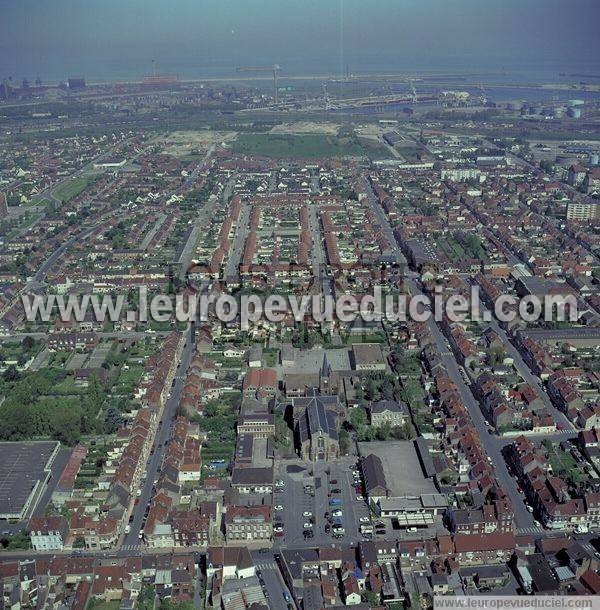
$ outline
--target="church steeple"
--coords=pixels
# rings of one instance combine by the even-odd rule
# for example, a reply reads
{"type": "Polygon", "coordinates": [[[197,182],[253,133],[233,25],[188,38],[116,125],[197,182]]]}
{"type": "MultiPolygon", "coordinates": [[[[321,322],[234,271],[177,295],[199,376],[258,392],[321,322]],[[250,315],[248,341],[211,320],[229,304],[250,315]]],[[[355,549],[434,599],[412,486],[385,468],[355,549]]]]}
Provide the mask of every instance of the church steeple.
{"type": "Polygon", "coordinates": [[[328,361],[326,352],[325,351],[323,358],[321,369],[321,378],[325,377],[328,378],[331,374],[331,368],[328,361]]]}

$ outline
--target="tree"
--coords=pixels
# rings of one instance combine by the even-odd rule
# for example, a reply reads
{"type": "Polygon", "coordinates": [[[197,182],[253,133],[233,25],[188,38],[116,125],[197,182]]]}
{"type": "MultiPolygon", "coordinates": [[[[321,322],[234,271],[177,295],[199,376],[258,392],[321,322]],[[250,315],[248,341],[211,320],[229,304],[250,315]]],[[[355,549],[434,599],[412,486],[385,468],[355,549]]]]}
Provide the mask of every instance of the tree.
{"type": "Polygon", "coordinates": [[[137,604],[138,610],[153,610],[155,602],[156,595],[154,590],[152,586],[148,585],[143,585],[143,586],[138,597],[137,604]]]}
{"type": "Polygon", "coordinates": [[[289,429],[287,424],[282,414],[277,412],[275,415],[275,440],[278,446],[281,447],[288,448],[290,443],[288,433],[289,429]]]}
{"type": "Polygon", "coordinates": [[[35,343],[34,339],[30,336],[28,334],[22,341],[22,347],[27,351],[29,351],[34,347],[35,343]]]}
{"type": "Polygon", "coordinates": [[[377,390],[377,386],[373,378],[369,377],[366,384],[365,389],[365,398],[371,401],[376,399],[378,393],[377,390]]]}
{"type": "Polygon", "coordinates": [[[378,605],[380,602],[380,596],[373,591],[366,589],[362,592],[361,597],[362,601],[367,603],[372,606],[378,605]]]}
{"type": "Polygon", "coordinates": [[[367,422],[367,418],[365,410],[359,406],[352,409],[349,416],[349,421],[353,428],[357,431],[361,428],[365,426],[367,422]]]}
{"type": "Polygon", "coordinates": [[[391,429],[391,435],[394,439],[399,440],[409,440],[415,437],[415,432],[413,426],[409,423],[400,426],[396,426],[391,429]]]}
{"type": "Polygon", "coordinates": [[[212,401],[208,401],[205,407],[204,412],[204,416],[207,417],[214,417],[218,415],[218,407],[219,403],[214,400],[210,400],[212,401]]]}
{"type": "Polygon", "coordinates": [[[501,364],[506,356],[506,352],[502,346],[493,346],[489,348],[487,354],[490,365],[496,365],[501,364]]]}
{"type": "Polygon", "coordinates": [[[376,433],[376,438],[383,441],[389,439],[391,435],[391,424],[388,422],[384,422],[381,426],[377,428],[376,433]]]}
{"type": "Polygon", "coordinates": [[[395,393],[395,388],[393,383],[388,377],[382,382],[381,389],[381,395],[384,400],[393,400],[395,393]]]}
{"type": "Polygon", "coordinates": [[[342,428],[339,433],[339,443],[340,453],[343,455],[347,454],[350,446],[350,443],[348,431],[342,428]]]}
{"type": "Polygon", "coordinates": [[[21,376],[19,372],[15,366],[11,364],[3,373],[3,381],[10,383],[19,380],[21,376]]]}
{"type": "Polygon", "coordinates": [[[79,413],[67,407],[59,406],[53,414],[53,419],[54,435],[56,439],[70,446],[74,445],[79,441],[81,434],[81,418],[79,413]]]}
{"type": "Polygon", "coordinates": [[[31,548],[30,540],[25,530],[21,530],[11,535],[4,537],[0,540],[0,545],[4,548],[8,550],[18,550],[27,549],[31,548]]]}

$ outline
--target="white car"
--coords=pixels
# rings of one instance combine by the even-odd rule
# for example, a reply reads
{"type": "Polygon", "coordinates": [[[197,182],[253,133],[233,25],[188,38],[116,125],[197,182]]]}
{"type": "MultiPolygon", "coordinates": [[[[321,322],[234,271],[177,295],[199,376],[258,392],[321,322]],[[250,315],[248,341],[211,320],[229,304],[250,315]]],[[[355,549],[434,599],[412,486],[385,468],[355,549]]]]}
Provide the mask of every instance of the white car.
{"type": "Polygon", "coordinates": [[[338,509],[332,512],[332,516],[335,517],[341,517],[343,514],[342,510],[338,509]]]}
{"type": "Polygon", "coordinates": [[[305,522],[303,526],[305,530],[306,529],[309,529],[313,527],[313,524],[310,522],[305,522]]]}
{"type": "Polygon", "coordinates": [[[283,506],[279,504],[274,506],[274,510],[278,511],[282,511],[283,510],[283,506]]]}
{"type": "Polygon", "coordinates": [[[363,516],[364,517],[360,517],[359,522],[362,523],[369,523],[370,521],[369,517],[363,516]]]}
{"type": "Polygon", "coordinates": [[[310,511],[304,511],[303,513],[303,517],[312,517],[313,515],[314,514],[310,511]]]}
{"type": "Polygon", "coordinates": [[[276,526],[273,528],[275,532],[282,532],[284,531],[282,526],[276,526]]]}

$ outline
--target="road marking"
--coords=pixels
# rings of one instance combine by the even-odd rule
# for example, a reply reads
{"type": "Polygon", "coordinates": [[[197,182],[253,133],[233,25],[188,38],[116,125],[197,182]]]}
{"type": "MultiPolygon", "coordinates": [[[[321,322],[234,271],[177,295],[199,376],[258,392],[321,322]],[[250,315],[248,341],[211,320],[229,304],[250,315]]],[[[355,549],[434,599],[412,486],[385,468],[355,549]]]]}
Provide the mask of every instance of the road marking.
{"type": "Polygon", "coordinates": [[[528,528],[521,528],[517,530],[517,533],[521,535],[526,534],[534,534],[543,533],[546,531],[542,528],[538,527],[530,527],[528,528]]]}

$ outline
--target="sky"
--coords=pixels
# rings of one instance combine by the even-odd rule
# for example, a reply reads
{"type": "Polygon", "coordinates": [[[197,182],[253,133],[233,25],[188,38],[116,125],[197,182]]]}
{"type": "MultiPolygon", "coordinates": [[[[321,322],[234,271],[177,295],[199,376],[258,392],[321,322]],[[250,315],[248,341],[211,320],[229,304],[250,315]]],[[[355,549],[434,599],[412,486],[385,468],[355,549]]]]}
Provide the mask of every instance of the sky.
{"type": "Polygon", "coordinates": [[[0,0],[0,77],[56,80],[80,74],[91,80],[137,77],[152,72],[152,60],[156,60],[157,71],[192,78],[233,72],[237,66],[280,64],[284,74],[325,74],[368,71],[520,69],[530,71],[571,71],[600,73],[600,36],[596,33],[600,17],[600,1],[596,0],[129,0],[0,0]]]}

